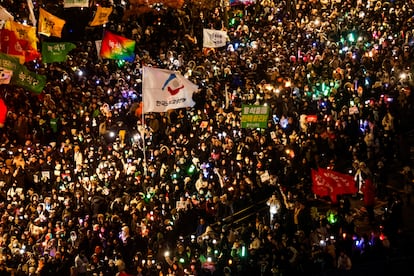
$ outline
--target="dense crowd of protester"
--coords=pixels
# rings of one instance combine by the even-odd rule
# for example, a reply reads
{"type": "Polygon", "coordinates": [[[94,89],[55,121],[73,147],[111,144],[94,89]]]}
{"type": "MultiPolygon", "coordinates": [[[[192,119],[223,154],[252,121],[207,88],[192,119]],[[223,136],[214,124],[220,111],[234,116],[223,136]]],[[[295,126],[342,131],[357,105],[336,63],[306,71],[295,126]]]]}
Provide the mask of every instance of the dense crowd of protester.
{"type": "MultiPolygon", "coordinates": [[[[3,86],[3,97],[9,110],[6,123],[1,130],[0,271],[12,275],[191,275],[320,275],[332,272],[351,273],[354,265],[375,260],[384,260],[391,255],[402,226],[401,204],[410,204],[413,181],[410,156],[412,105],[413,27],[414,3],[410,1],[263,1],[254,5],[203,9],[189,3],[178,11],[160,8],[151,13],[122,20],[122,6],[114,1],[117,8],[106,28],[137,41],[135,61],[131,63],[99,59],[93,39],[100,37],[95,30],[85,30],[85,40],[79,41],[66,62],[45,64],[40,61],[26,65],[47,77],[48,82],[41,96],[31,94],[20,88],[3,86]],[[355,226],[355,212],[349,207],[349,198],[343,197],[327,213],[309,205],[313,199],[311,169],[320,167],[358,176],[356,185],[369,178],[375,183],[376,197],[388,202],[383,215],[387,222],[370,234],[358,232],[355,226]],[[142,114],[141,91],[143,65],[178,71],[200,87],[194,95],[195,106],[161,113],[142,114]],[[241,128],[241,104],[269,105],[270,114],[266,130],[241,128]],[[223,219],[263,199],[268,205],[271,212],[237,228],[224,224],[223,219]],[[227,47],[203,50],[202,28],[225,29],[228,34],[227,47]],[[404,197],[386,192],[390,170],[400,170],[404,197]]],[[[381,218],[370,217],[374,225],[381,218]]],[[[15,6],[6,7],[19,14],[15,6]]]]}

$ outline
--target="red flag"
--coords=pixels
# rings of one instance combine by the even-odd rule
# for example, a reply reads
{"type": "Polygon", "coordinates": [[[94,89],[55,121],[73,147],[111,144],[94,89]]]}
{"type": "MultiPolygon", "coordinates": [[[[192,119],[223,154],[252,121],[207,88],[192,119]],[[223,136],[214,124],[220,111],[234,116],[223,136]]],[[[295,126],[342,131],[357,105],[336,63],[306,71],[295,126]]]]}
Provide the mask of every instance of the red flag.
{"type": "Polygon", "coordinates": [[[312,169],[311,172],[313,185],[312,189],[314,194],[315,194],[322,197],[330,195],[332,191],[332,187],[330,185],[329,181],[317,170],[312,169]]]}
{"type": "Polygon", "coordinates": [[[0,52],[10,55],[18,57],[22,64],[36,59],[40,56],[39,52],[31,47],[29,41],[22,39],[17,38],[16,33],[13,31],[6,29],[0,29],[0,52]]]}
{"type": "Polygon", "coordinates": [[[7,117],[7,112],[8,110],[6,105],[3,99],[0,99],[0,128],[4,127],[5,122],[7,117]]]}
{"type": "Polygon", "coordinates": [[[348,194],[356,194],[357,190],[353,176],[322,168],[317,169],[319,170],[312,170],[313,191],[316,195],[323,196],[327,196],[329,195],[333,203],[335,203],[337,195],[348,194]]]}

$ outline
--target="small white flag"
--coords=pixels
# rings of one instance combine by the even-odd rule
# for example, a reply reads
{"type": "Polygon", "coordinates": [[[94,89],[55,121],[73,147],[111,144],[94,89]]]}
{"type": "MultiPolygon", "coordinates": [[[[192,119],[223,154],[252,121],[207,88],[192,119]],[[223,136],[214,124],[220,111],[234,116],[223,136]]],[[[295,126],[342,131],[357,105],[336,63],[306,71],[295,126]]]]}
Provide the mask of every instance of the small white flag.
{"type": "Polygon", "coordinates": [[[89,0],[64,0],[64,8],[72,8],[76,7],[85,8],[89,7],[89,0]]]}
{"type": "Polygon", "coordinates": [[[12,21],[14,20],[14,16],[7,11],[4,7],[0,6],[0,20],[5,21],[12,21]]]}
{"type": "Polygon", "coordinates": [[[29,19],[32,23],[32,25],[36,27],[37,22],[36,18],[34,14],[34,6],[32,0],[27,0],[27,4],[29,9],[29,19]]]}
{"type": "Polygon", "coordinates": [[[225,31],[209,29],[203,29],[203,47],[206,48],[215,48],[222,47],[226,45],[227,37],[227,32],[225,31]]]}
{"type": "Polygon", "coordinates": [[[100,52],[102,44],[102,40],[96,40],[95,43],[96,48],[97,52],[97,55],[100,60],[102,60],[100,56],[100,52]]]}
{"type": "Polygon", "coordinates": [[[143,70],[142,91],[143,103],[143,113],[154,112],[165,112],[169,110],[194,106],[194,102],[192,99],[193,94],[199,87],[180,74],[176,72],[168,70],[149,67],[144,67],[143,70]]]}

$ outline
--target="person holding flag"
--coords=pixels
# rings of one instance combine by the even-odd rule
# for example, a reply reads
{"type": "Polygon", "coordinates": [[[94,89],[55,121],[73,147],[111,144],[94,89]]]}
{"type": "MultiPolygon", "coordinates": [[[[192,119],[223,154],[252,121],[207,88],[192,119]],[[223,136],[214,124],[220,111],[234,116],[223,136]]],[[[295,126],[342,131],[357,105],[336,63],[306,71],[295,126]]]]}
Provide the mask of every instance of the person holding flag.
{"type": "Polygon", "coordinates": [[[369,169],[366,165],[365,162],[359,162],[354,178],[356,185],[357,191],[357,195],[359,195],[361,200],[363,200],[364,190],[365,190],[364,186],[367,179],[370,178],[371,174],[370,170],[369,169]]]}

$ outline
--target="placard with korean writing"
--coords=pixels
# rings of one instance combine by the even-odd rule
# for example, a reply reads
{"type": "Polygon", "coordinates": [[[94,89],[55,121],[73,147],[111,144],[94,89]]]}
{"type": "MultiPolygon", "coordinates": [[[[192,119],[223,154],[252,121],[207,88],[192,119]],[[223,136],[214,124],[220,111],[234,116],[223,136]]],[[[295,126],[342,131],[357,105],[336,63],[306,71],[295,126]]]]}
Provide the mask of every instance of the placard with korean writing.
{"type": "Polygon", "coordinates": [[[265,105],[243,105],[242,108],[241,124],[242,128],[267,128],[268,117],[269,111],[269,107],[265,105]]]}

